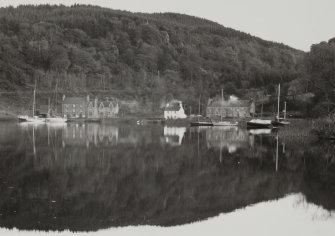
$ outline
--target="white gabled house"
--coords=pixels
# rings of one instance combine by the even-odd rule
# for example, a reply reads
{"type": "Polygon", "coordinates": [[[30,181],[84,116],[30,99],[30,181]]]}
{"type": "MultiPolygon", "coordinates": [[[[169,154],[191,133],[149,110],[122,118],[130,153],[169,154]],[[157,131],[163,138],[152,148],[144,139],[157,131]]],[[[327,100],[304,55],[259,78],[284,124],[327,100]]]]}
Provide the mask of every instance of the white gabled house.
{"type": "Polygon", "coordinates": [[[166,105],[164,109],[164,118],[167,119],[184,119],[188,117],[186,115],[184,109],[182,105],[182,102],[178,100],[173,100],[166,104],[166,105]]]}

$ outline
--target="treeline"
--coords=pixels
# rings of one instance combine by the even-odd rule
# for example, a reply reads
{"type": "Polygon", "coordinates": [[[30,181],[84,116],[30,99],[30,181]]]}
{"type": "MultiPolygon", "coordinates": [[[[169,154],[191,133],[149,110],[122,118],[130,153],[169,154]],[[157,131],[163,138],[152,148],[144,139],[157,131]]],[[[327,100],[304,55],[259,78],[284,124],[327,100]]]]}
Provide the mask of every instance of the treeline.
{"type": "Polygon", "coordinates": [[[312,107],[311,115],[316,116],[320,116],[329,115],[335,117],[335,50],[335,37],[327,42],[321,42],[320,44],[312,45],[310,52],[307,53],[304,60],[305,69],[305,73],[304,79],[300,81],[303,86],[308,86],[309,91],[316,95],[315,96],[311,105],[312,107]]]}
{"type": "Polygon", "coordinates": [[[225,27],[213,22],[195,17],[173,13],[153,14],[133,13],[84,5],[75,5],[71,7],[43,5],[37,6],[26,5],[15,8],[0,8],[0,91],[15,91],[31,88],[35,80],[39,89],[51,90],[57,85],[59,90],[70,92],[103,91],[107,90],[120,91],[117,95],[122,97],[125,93],[130,97],[156,108],[165,100],[172,98],[181,99],[188,106],[197,104],[200,96],[204,105],[208,97],[218,94],[222,87],[226,93],[239,95],[243,89],[260,88],[275,94],[275,84],[284,83],[300,78],[303,53],[282,44],[265,41],[256,37],[225,27]]]}

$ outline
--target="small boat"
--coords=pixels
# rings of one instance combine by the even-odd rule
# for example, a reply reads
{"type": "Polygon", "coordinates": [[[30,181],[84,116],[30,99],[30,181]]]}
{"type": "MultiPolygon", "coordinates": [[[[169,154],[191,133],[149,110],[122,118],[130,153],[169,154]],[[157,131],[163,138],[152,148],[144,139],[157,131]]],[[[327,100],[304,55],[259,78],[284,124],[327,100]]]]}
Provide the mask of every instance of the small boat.
{"type": "Polygon", "coordinates": [[[55,93],[55,110],[56,111],[52,112],[50,104],[50,98],[49,96],[48,107],[48,111],[46,119],[46,123],[65,123],[69,120],[67,118],[57,115],[57,84],[56,82],[55,93]]]}
{"type": "Polygon", "coordinates": [[[203,117],[201,114],[200,109],[201,105],[200,101],[201,97],[199,99],[199,114],[197,116],[197,121],[191,121],[190,124],[192,126],[213,126],[213,124],[211,120],[207,117],[203,117]]]}
{"type": "MultiPolygon", "coordinates": [[[[223,120],[222,113],[221,115],[221,120],[219,121],[212,121],[214,127],[215,126],[237,126],[238,124],[238,122],[236,121],[223,120]]],[[[222,107],[223,101],[223,89],[221,89],[221,107],[224,108],[222,107]]]]}
{"type": "Polygon", "coordinates": [[[213,126],[213,123],[210,121],[194,121],[189,124],[192,126],[213,126]]]}
{"type": "Polygon", "coordinates": [[[247,128],[272,128],[272,122],[271,120],[259,119],[253,119],[249,121],[247,121],[247,128]]]}
{"type": "Polygon", "coordinates": [[[45,118],[42,118],[37,116],[33,116],[33,117],[25,115],[20,115],[22,116],[18,116],[18,118],[19,122],[23,122],[36,123],[45,123],[45,118]]]}
{"type": "Polygon", "coordinates": [[[237,126],[238,124],[238,122],[237,121],[233,122],[229,121],[212,121],[213,126],[237,126]]]}
{"type": "Polygon", "coordinates": [[[272,125],[275,127],[282,127],[290,124],[290,123],[286,118],[286,102],[283,104],[285,104],[284,111],[284,118],[280,118],[280,83],[278,86],[278,102],[277,107],[278,105],[277,112],[277,117],[276,115],[275,120],[272,121],[272,125]]]}
{"type": "Polygon", "coordinates": [[[49,117],[45,118],[45,122],[48,123],[65,123],[67,122],[67,118],[64,118],[59,116],[55,116],[53,117],[49,117]]]}
{"type": "Polygon", "coordinates": [[[35,115],[35,105],[36,89],[36,84],[35,82],[35,87],[33,93],[33,103],[32,112],[32,116],[24,115],[22,115],[18,116],[18,121],[21,122],[25,122],[34,123],[38,124],[45,123],[45,119],[44,117],[40,117],[35,115]]]}
{"type": "Polygon", "coordinates": [[[283,118],[280,118],[276,117],[276,119],[272,121],[272,125],[275,127],[282,127],[290,124],[291,123],[287,120],[283,118]]]}

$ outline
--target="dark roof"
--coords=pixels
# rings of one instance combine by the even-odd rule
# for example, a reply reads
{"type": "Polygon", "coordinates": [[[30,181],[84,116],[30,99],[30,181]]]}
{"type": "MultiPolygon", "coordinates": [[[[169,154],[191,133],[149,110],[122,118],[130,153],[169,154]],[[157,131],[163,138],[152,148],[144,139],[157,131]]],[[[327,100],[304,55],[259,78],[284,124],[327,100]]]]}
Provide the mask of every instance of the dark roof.
{"type": "Polygon", "coordinates": [[[85,105],[87,101],[86,97],[66,97],[63,102],[63,104],[82,104],[84,103],[85,105]]]}
{"type": "Polygon", "coordinates": [[[222,100],[218,98],[214,98],[209,100],[208,107],[249,107],[251,103],[251,101],[249,100],[239,100],[241,99],[235,100],[222,100]]]}
{"type": "Polygon", "coordinates": [[[181,107],[180,108],[180,103],[178,102],[172,102],[174,103],[169,103],[166,105],[164,110],[167,111],[179,111],[181,107]]]}

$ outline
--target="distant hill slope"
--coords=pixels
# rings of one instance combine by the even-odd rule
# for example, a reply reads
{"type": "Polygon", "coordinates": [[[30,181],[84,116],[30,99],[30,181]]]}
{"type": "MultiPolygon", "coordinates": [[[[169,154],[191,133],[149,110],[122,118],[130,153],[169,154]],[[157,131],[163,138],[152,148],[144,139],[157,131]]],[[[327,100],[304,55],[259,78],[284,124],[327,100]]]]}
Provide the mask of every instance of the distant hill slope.
{"type": "Polygon", "coordinates": [[[0,8],[0,91],[15,91],[30,88],[36,79],[39,90],[53,90],[56,83],[59,89],[64,91],[89,92],[98,92],[113,89],[114,95],[131,97],[157,108],[161,100],[174,97],[184,100],[186,105],[196,104],[201,94],[204,104],[207,97],[213,96],[223,87],[227,93],[237,93],[240,89],[253,88],[265,88],[270,92],[274,90],[274,83],[292,81],[299,76],[298,68],[304,53],[281,44],[271,42],[228,28],[207,20],[185,15],[172,13],[153,14],[133,13],[83,5],[75,5],[71,7],[42,5],[38,6],[28,6],[0,8]]]}

